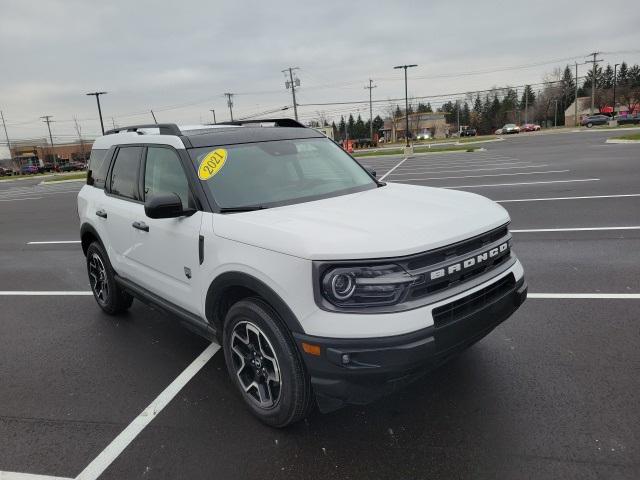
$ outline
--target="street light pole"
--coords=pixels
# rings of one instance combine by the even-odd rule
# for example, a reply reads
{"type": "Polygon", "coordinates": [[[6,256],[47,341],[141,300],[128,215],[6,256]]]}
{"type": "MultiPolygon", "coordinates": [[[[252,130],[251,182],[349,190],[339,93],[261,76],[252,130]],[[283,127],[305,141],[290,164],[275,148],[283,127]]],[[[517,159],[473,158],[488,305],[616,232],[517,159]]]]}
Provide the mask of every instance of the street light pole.
{"type": "Polygon", "coordinates": [[[555,104],[554,115],[554,129],[557,125],[557,113],[558,99],[554,99],[555,104]]]}
{"type": "Polygon", "coordinates": [[[408,113],[409,115],[408,108],[408,94],[407,71],[408,68],[417,67],[417,64],[411,64],[409,65],[402,65],[392,67],[395,69],[404,69],[405,89],[405,129],[406,147],[410,147],[409,140],[409,124],[408,113]]]}
{"type": "Polygon", "coordinates": [[[215,109],[211,109],[210,111],[212,112],[214,121],[214,124],[217,124],[215,112],[215,109]]]}
{"type": "Polygon", "coordinates": [[[101,92],[94,92],[88,93],[85,95],[90,96],[95,96],[96,98],[100,121],[102,134],[104,135],[105,131],[104,132],[104,127],[99,96],[102,95],[109,93],[104,91],[103,91],[101,92]]]}
{"type": "Polygon", "coordinates": [[[617,66],[621,65],[619,64],[615,64],[614,67],[614,72],[613,93],[613,97],[612,114],[615,118],[616,104],[616,94],[617,74],[617,66]]]}

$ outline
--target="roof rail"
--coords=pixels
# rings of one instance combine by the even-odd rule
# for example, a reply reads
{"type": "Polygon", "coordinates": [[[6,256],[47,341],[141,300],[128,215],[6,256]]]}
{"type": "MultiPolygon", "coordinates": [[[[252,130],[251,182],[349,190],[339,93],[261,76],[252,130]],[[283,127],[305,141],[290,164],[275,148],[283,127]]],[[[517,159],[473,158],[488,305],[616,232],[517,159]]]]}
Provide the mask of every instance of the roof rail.
{"type": "Polygon", "coordinates": [[[137,125],[121,127],[113,129],[107,131],[104,135],[114,134],[124,132],[136,132],[140,129],[148,129],[155,128],[159,129],[159,134],[164,135],[170,135],[181,136],[182,133],[177,125],[172,123],[162,123],[160,124],[149,124],[137,125]]]}
{"type": "Polygon", "coordinates": [[[296,120],[289,118],[267,118],[265,119],[253,119],[243,120],[224,122],[218,122],[217,126],[218,125],[236,125],[241,126],[247,124],[274,123],[278,127],[308,128],[306,126],[296,120]]]}

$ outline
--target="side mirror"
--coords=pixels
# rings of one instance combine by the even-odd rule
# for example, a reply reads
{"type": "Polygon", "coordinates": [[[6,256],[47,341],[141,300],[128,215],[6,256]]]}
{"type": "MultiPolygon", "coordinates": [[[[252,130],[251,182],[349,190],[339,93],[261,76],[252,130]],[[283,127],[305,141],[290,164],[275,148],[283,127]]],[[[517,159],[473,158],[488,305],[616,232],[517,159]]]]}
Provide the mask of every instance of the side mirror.
{"type": "Polygon", "coordinates": [[[373,168],[369,167],[365,167],[365,168],[369,173],[369,174],[375,178],[377,178],[377,173],[373,168]]]}
{"type": "Polygon", "coordinates": [[[169,218],[175,218],[190,215],[196,211],[192,209],[183,210],[181,198],[176,193],[164,193],[152,195],[145,201],[145,213],[147,217],[156,219],[169,218]]]}

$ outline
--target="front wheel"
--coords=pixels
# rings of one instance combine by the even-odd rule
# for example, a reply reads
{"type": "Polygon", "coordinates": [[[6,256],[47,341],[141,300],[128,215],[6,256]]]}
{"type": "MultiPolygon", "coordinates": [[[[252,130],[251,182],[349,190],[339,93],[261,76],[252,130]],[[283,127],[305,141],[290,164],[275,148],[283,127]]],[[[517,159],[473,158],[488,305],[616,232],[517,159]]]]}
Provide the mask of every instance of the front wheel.
{"type": "Polygon", "coordinates": [[[223,340],[225,359],[230,376],[250,410],[263,422],[274,427],[284,427],[306,417],[312,408],[312,396],[310,380],[298,351],[286,328],[274,310],[265,302],[257,298],[250,298],[239,301],[231,307],[225,318],[223,340]]]}
{"type": "Polygon", "coordinates": [[[590,128],[594,125],[592,124],[594,123],[590,122],[586,124],[587,128],[590,128]]]}

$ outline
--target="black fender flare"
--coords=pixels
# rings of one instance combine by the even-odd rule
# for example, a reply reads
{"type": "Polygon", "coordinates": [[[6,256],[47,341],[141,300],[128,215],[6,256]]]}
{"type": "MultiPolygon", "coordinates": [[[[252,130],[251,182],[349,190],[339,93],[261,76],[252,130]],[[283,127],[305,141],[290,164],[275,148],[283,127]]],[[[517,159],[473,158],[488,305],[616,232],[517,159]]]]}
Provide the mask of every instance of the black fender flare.
{"type": "Polygon", "coordinates": [[[304,330],[293,312],[282,298],[272,289],[262,281],[247,273],[235,271],[230,271],[221,274],[213,280],[208,289],[206,297],[205,308],[205,314],[208,321],[213,324],[218,332],[222,332],[222,323],[224,320],[218,313],[218,306],[223,305],[225,291],[235,287],[239,287],[253,291],[271,305],[292,333],[304,333],[304,330]]]}
{"type": "Polygon", "coordinates": [[[86,256],[86,251],[89,245],[83,240],[86,234],[90,234],[98,240],[102,245],[102,241],[98,233],[94,227],[86,222],[81,225],[80,232],[81,243],[83,252],[86,256]]]}

